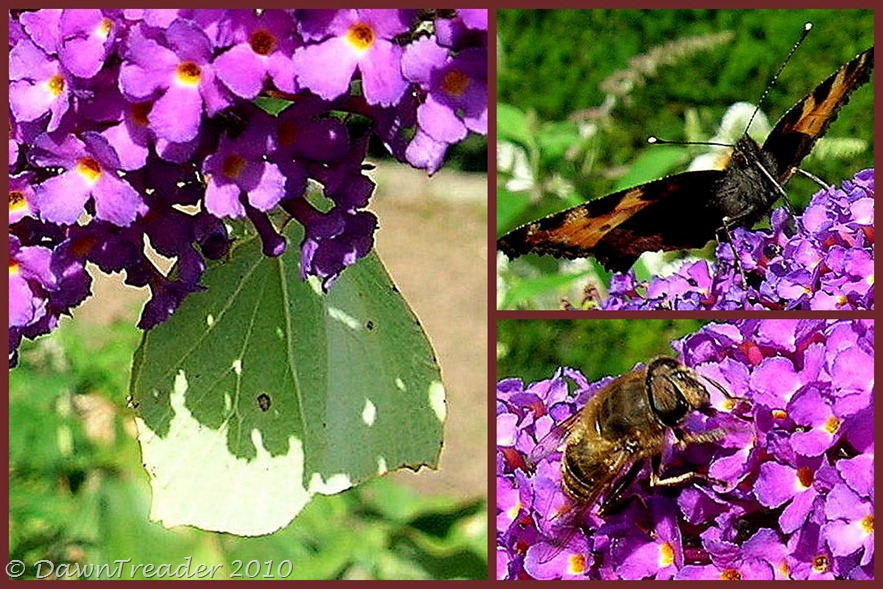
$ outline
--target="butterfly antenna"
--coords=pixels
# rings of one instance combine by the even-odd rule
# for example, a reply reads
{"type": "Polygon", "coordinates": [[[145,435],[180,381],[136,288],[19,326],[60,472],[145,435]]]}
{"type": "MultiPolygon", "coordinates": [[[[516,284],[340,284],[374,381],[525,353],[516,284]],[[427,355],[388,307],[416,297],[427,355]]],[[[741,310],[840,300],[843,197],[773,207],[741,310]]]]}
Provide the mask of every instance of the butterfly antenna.
{"type": "Polygon", "coordinates": [[[795,43],[766,88],[762,94],[752,115],[746,128],[746,134],[756,115],[760,110],[767,96],[774,86],[778,78],[790,60],[797,49],[805,39],[812,28],[812,23],[808,22],[804,24],[804,27],[799,39],[795,43]]]}
{"type": "Polygon", "coordinates": [[[665,145],[690,145],[713,146],[717,146],[731,148],[731,144],[715,142],[704,142],[682,141],[674,141],[662,139],[654,136],[649,136],[646,140],[648,144],[665,145]]]}

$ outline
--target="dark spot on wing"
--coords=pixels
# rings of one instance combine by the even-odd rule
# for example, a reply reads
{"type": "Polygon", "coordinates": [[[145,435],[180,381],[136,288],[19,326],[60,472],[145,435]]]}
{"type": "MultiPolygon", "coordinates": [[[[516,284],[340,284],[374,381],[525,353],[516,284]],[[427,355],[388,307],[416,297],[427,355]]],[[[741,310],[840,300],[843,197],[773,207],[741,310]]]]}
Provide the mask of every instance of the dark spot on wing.
{"type": "Polygon", "coordinates": [[[272,406],[272,401],[269,395],[265,393],[262,393],[257,396],[257,402],[258,406],[261,411],[265,412],[272,406]]]}

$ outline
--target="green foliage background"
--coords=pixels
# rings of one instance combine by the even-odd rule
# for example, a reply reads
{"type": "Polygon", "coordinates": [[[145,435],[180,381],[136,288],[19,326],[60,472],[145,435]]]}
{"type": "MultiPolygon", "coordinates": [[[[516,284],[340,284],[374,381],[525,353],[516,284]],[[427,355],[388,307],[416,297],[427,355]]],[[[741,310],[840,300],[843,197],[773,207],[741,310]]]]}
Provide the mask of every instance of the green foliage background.
{"type": "MultiPolygon", "coordinates": [[[[269,560],[273,574],[282,560],[292,561],[291,579],[358,578],[393,579],[486,578],[487,559],[486,501],[467,501],[444,497],[422,497],[383,476],[344,494],[316,497],[290,526],[275,534],[251,539],[181,527],[169,530],[147,520],[150,492],[125,395],[132,355],[141,334],[135,327],[119,324],[109,328],[90,328],[68,321],[55,334],[22,345],[20,365],[10,373],[10,502],[9,525],[10,559],[20,559],[29,566],[22,578],[34,578],[33,562],[44,559],[57,563],[113,565],[114,559],[130,559],[130,564],[180,564],[190,557],[193,571],[198,564],[223,565],[214,579],[228,578],[241,560],[240,578],[264,578],[269,560]],[[244,571],[251,560],[251,575],[244,571]]],[[[144,578],[143,573],[130,577],[128,564],[121,579],[144,578]]]]}
{"type": "MultiPolygon", "coordinates": [[[[703,147],[647,146],[646,139],[651,135],[674,141],[704,141],[714,135],[727,108],[739,101],[757,103],[797,39],[805,22],[813,22],[813,30],[791,59],[762,105],[772,125],[820,82],[873,43],[873,10],[498,10],[498,139],[519,145],[526,150],[533,186],[525,191],[509,192],[502,186],[507,174],[497,173],[497,236],[521,224],[621,189],[685,170],[691,159],[707,150],[703,147]],[[606,117],[591,119],[597,124],[593,135],[584,136],[573,118],[605,103],[601,82],[617,72],[629,69],[631,60],[669,43],[730,31],[734,38],[717,46],[681,56],[658,67],[617,101],[606,117]]],[[[854,94],[825,137],[865,140],[869,148],[859,153],[824,155],[820,145],[801,166],[828,182],[836,183],[873,164],[873,80],[854,94]]],[[[563,295],[571,281],[548,277],[559,272],[557,259],[528,255],[531,270],[520,272],[514,263],[516,276],[523,279],[539,271],[544,279],[535,283],[515,280],[507,286],[531,293],[554,290],[553,302],[563,295]]],[[[800,210],[819,187],[805,178],[795,178],[788,186],[789,197],[800,210]]],[[[523,300],[530,300],[524,292],[516,292],[523,300]]]]}
{"type": "Polygon", "coordinates": [[[706,322],[694,320],[623,320],[584,319],[580,320],[497,320],[497,380],[508,378],[520,378],[526,383],[550,378],[558,367],[567,366],[580,370],[591,382],[605,376],[615,376],[630,371],[638,362],[646,362],[656,356],[676,356],[670,343],[696,331],[706,322]]]}

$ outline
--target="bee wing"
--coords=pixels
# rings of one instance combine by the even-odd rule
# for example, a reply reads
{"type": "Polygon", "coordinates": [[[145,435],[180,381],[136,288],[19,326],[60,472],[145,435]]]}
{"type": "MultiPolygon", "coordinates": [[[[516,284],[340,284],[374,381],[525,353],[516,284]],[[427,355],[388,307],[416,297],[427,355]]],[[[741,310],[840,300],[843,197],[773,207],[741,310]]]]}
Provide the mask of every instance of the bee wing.
{"type": "MultiPolygon", "coordinates": [[[[633,454],[621,447],[612,448],[608,459],[603,466],[603,472],[596,473],[598,478],[591,495],[585,503],[578,503],[566,498],[564,505],[555,510],[556,498],[550,498],[549,504],[542,511],[548,519],[548,524],[541,529],[544,539],[535,546],[535,553],[533,557],[539,564],[546,564],[566,551],[568,556],[579,553],[583,550],[589,551],[586,545],[586,536],[577,535],[586,524],[586,519],[602,495],[611,488],[633,460],[633,454]]],[[[590,554],[584,554],[588,558],[590,554]]]]}
{"type": "Polygon", "coordinates": [[[572,526],[562,530],[562,535],[551,538],[544,538],[529,547],[526,558],[533,560],[539,565],[546,565],[560,555],[565,555],[563,560],[569,561],[572,556],[578,554],[586,554],[586,561],[590,560],[587,553],[589,553],[588,538],[584,535],[579,535],[580,528],[578,522],[580,518],[588,512],[590,506],[585,506],[571,512],[574,516],[572,526]]]}
{"type": "Polygon", "coordinates": [[[581,411],[576,411],[575,413],[563,421],[557,424],[551,429],[549,433],[540,440],[531,452],[528,458],[528,466],[531,468],[535,467],[541,460],[550,454],[558,450],[568,435],[579,421],[581,411]]]}

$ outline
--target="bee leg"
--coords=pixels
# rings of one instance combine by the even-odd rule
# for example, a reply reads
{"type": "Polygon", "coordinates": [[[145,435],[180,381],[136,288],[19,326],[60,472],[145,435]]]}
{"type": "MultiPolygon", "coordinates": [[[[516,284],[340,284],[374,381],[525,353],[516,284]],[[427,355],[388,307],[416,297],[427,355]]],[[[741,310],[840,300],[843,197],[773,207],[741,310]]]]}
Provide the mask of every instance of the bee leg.
{"type": "Polygon", "coordinates": [[[608,515],[615,508],[620,507],[623,503],[622,498],[624,493],[627,488],[635,479],[638,474],[644,466],[644,461],[638,459],[629,469],[615,484],[610,492],[604,500],[599,508],[599,515],[608,515]]]}
{"type": "MultiPolygon", "coordinates": [[[[661,465],[661,455],[656,455],[651,458],[651,463],[650,484],[651,488],[658,486],[673,486],[692,481],[696,481],[723,487],[728,487],[727,483],[704,474],[696,472],[689,472],[679,475],[670,477],[662,478],[660,473],[661,465]]],[[[703,433],[711,433],[719,430],[712,430],[708,432],[703,433]]]]}
{"type": "Polygon", "coordinates": [[[694,444],[709,443],[718,441],[722,439],[726,432],[720,428],[704,431],[706,432],[689,433],[679,429],[674,429],[674,434],[677,440],[676,445],[682,451],[687,445],[694,444]]]}

